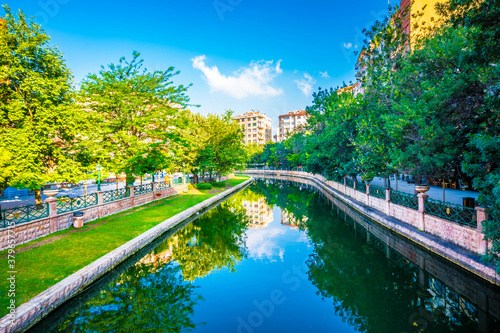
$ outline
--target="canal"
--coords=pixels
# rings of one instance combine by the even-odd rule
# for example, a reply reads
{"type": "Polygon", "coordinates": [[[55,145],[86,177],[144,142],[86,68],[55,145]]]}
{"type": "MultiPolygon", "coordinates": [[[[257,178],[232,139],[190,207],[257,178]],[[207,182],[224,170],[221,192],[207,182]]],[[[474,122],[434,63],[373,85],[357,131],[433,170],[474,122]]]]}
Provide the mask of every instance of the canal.
{"type": "Polygon", "coordinates": [[[499,332],[500,297],[498,288],[437,257],[351,210],[342,203],[315,188],[309,181],[296,182],[281,176],[282,179],[261,179],[219,205],[157,240],[153,244],[122,264],[88,289],[56,310],[29,332],[235,332],[241,333],[274,332],[499,332]]]}

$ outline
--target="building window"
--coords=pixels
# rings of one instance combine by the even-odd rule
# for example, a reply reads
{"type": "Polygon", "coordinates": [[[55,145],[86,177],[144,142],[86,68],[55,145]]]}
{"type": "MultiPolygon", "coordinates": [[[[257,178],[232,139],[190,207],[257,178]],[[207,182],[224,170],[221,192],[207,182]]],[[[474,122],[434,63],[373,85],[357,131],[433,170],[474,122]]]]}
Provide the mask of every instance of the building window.
{"type": "Polygon", "coordinates": [[[256,123],[253,123],[253,126],[256,126],[256,123]]]}

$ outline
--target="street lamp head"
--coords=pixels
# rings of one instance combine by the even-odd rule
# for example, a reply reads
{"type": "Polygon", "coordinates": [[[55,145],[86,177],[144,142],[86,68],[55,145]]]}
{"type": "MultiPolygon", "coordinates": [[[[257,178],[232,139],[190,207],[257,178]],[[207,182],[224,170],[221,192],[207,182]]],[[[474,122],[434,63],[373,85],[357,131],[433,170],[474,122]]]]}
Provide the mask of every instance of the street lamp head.
{"type": "Polygon", "coordinates": [[[102,170],[102,166],[99,164],[97,164],[96,169],[97,171],[101,171],[102,170]]]}

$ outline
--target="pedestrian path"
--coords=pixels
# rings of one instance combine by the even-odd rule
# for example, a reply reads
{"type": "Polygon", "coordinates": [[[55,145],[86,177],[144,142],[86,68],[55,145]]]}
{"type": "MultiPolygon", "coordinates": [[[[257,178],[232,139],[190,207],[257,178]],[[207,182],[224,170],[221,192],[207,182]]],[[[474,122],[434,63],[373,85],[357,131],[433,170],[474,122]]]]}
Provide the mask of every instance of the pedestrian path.
{"type": "MultiPolygon", "coordinates": [[[[470,191],[445,188],[445,201],[450,203],[462,205],[463,203],[463,198],[465,197],[474,198],[476,201],[479,193],[475,191],[470,191]]],[[[415,184],[410,184],[405,181],[399,180],[396,182],[395,180],[391,180],[391,185],[392,189],[407,193],[414,193],[415,184]]],[[[442,187],[430,186],[430,190],[425,193],[430,196],[430,198],[443,201],[443,191],[442,187]]],[[[384,187],[384,178],[375,177],[371,183],[373,185],[384,187]]]]}

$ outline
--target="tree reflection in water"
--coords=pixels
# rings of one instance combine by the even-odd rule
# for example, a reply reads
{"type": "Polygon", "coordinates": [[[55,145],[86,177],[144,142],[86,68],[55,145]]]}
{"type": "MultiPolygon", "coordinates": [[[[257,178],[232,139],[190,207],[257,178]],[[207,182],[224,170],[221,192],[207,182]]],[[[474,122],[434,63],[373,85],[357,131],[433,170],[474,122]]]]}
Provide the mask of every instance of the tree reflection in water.
{"type": "Polygon", "coordinates": [[[399,258],[397,262],[387,259],[384,252],[377,250],[374,240],[368,245],[366,230],[358,225],[356,233],[352,223],[339,216],[316,193],[302,190],[297,186],[274,180],[272,184],[267,184],[263,181],[257,182],[250,189],[264,195],[268,204],[275,204],[282,209],[294,213],[296,217],[307,216],[307,220],[301,228],[306,229],[314,251],[307,262],[309,268],[308,277],[323,298],[331,300],[335,313],[359,332],[472,332],[477,331],[477,318],[466,314],[457,307],[450,307],[451,299],[444,302],[441,296],[433,296],[418,283],[418,267],[398,253],[399,258]]]}
{"type": "Polygon", "coordinates": [[[206,276],[212,271],[227,268],[232,272],[236,271],[234,265],[247,256],[247,251],[245,243],[245,233],[249,220],[243,207],[239,204],[242,194],[237,194],[204,215],[178,232],[174,240],[172,237],[169,241],[175,241],[176,244],[173,251],[173,258],[180,264],[185,280],[193,281],[197,278],[206,276]]]}
{"type": "Polygon", "coordinates": [[[172,262],[164,263],[159,260],[153,263],[138,263],[101,291],[99,295],[87,302],[79,311],[72,315],[58,327],[58,331],[63,332],[181,332],[194,329],[196,325],[192,320],[195,305],[203,298],[195,292],[197,287],[192,284],[184,282],[178,265],[172,262]]]}

